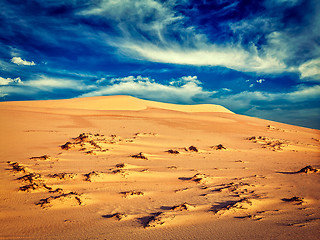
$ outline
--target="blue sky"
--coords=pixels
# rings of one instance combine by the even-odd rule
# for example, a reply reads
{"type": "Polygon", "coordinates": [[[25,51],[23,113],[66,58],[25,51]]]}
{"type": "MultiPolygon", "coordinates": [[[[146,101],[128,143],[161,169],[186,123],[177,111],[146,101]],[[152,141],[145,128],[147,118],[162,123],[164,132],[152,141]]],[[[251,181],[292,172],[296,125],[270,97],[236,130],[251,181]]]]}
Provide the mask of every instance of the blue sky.
{"type": "Polygon", "coordinates": [[[145,99],[172,103],[187,104],[213,103],[222,105],[237,113],[313,128],[320,129],[320,1],[316,0],[169,0],[32,0],[25,1],[14,0],[2,0],[0,6],[0,101],[52,99],[125,94],[145,99]]]}

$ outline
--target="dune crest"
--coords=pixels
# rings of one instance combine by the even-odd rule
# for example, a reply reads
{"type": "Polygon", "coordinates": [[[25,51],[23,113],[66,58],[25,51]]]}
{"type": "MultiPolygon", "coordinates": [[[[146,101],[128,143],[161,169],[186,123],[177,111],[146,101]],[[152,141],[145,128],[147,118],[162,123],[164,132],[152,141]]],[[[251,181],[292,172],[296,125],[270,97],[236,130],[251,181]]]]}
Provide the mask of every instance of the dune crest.
{"type": "Polygon", "coordinates": [[[135,111],[144,110],[148,108],[166,109],[167,110],[186,112],[221,112],[232,113],[231,111],[222,106],[218,105],[209,104],[187,105],[182,105],[166,103],[144,100],[137,98],[129,96],[121,95],[115,96],[89,97],[84,98],[80,98],[57,100],[24,101],[12,102],[6,102],[0,103],[0,105],[7,106],[33,107],[36,108],[48,108],[71,109],[94,110],[128,110],[135,111]]]}

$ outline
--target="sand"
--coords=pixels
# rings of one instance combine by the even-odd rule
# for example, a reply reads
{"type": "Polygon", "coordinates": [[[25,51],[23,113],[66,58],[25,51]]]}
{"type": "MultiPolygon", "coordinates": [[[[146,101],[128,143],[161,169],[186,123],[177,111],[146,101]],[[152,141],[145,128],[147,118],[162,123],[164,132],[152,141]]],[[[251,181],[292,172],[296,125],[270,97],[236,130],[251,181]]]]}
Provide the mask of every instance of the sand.
{"type": "Polygon", "coordinates": [[[49,101],[5,102],[0,103],[0,239],[201,239],[319,239],[320,233],[320,131],[235,114],[222,106],[214,105],[185,106],[153,102],[126,96],[112,96],[49,101]]]}

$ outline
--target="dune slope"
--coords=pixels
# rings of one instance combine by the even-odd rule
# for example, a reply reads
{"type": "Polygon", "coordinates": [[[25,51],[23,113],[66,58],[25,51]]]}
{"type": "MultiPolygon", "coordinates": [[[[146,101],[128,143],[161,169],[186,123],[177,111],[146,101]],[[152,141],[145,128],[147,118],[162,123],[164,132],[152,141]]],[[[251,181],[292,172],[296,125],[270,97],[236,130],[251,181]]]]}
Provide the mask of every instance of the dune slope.
{"type": "Polygon", "coordinates": [[[235,114],[221,106],[213,105],[184,106],[147,101],[125,96],[112,96],[49,101],[37,101],[0,103],[0,230],[0,239],[7,239],[173,239],[317,239],[320,233],[320,161],[320,131],[235,114]]]}

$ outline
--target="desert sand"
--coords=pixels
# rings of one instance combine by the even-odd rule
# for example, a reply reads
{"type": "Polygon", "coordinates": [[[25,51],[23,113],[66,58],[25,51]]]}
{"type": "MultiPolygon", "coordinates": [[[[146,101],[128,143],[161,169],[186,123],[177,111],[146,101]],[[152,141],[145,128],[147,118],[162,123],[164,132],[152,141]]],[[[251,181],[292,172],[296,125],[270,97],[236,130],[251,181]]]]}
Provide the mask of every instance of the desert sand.
{"type": "Polygon", "coordinates": [[[63,100],[12,102],[0,102],[0,186],[0,239],[238,239],[320,239],[320,131],[235,114],[222,106],[212,105],[183,106],[148,101],[126,96],[111,96],[63,100]]]}

